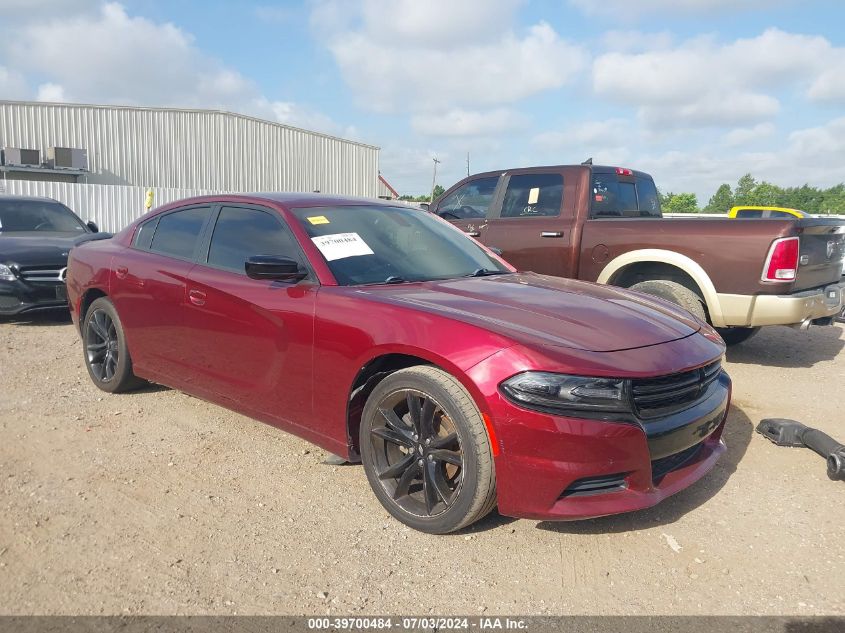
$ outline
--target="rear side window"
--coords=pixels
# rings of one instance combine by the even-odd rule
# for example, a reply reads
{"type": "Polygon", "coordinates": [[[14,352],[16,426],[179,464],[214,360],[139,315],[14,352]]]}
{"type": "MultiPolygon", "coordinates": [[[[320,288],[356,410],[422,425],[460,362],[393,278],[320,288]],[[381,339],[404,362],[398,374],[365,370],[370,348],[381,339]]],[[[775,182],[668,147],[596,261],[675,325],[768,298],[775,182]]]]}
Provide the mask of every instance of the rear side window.
{"type": "Polygon", "coordinates": [[[592,181],[592,217],[660,217],[661,214],[658,193],[653,181],[650,177],[638,176],[634,177],[624,176],[620,179],[616,173],[594,173],[592,181]]]}
{"type": "Polygon", "coordinates": [[[559,216],[561,208],[563,191],[563,178],[561,174],[538,174],[513,174],[509,179],[503,202],[501,214],[501,218],[559,216]]]}
{"type": "Polygon", "coordinates": [[[466,183],[446,196],[437,206],[437,214],[447,220],[483,218],[487,216],[488,210],[492,203],[494,194],[499,178],[495,176],[474,180],[466,183]]]}
{"type": "Polygon", "coordinates": [[[294,238],[288,229],[282,226],[280,219],[268,213],[257,209],[233,207],[223,207],[220,212],[209,247],[208,264],[241,273],[245,273],[245,262],[250,256],[263,255],[287,256],[299,260],[299,249],[294,238]]]}
{"type": "Polygon", "coordinates": [[[763,211],[761,210],[747,209],[737,210],[736,217],[739,218],[763,218],[763,211]]]}
{"type": "Polygon", "coordinates": [[[157,253],[185,259],[192,259],[204,224],[210,212],[210,207],[196,207],[166,214],[160,217],[151,243],[150,250],[157,253]]]}
{"type": "Polygon", "coordinates": [[[133,246],[140,249],[149,250],[151,245],[153,236],[159,220],[160,218],[156,217],[142,224],[141,224],[136,232],[133,243],[133,246]]]}

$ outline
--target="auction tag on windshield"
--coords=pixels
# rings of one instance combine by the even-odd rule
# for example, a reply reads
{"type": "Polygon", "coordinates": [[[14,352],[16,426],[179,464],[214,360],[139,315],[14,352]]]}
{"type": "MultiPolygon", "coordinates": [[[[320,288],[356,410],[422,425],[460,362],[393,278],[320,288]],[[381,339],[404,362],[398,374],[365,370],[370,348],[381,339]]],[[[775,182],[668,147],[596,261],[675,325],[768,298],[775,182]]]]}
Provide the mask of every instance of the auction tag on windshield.
{"type": "Polygon", "coordinates": [[[538,203],[540,190],[539,187],[534,187],[529,190],[528,205],[534,205],[538,203]]]}
{"type": "Polygon", "coordinates": [[[324,216],[310,216],[306,219],[313,225],[330,224],[329,220],[324,216]]]}
{"type": "Polygon", "coordinates": [[[360,236],[354,232],[314,237],[310,238],[328,261],[332,261],[349,257],[375,254],[372,250],[360,236]]]}

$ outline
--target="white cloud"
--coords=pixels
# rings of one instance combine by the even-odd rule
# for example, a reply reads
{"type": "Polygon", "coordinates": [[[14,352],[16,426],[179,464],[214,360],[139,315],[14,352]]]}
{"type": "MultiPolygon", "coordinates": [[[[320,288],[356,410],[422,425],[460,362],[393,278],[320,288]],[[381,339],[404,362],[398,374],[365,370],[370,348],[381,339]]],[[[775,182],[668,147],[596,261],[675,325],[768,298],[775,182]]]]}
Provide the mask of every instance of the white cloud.
{"type": "Polygon", "coordinates": [[[741,175],[751,172],[757,180],[764,180],[783,186],[799,186],[806,182],[815,186],[826,187],[845,181],[845,116],[830,121],[822,125],[792,132],[782,145],[771,151],[755,151],[751,146],[748,151],[727,151],[720,145],[704,148],[667,152],[657,155],[643,155],[638,158],[637,167],[652,174],[658,186],[664,191],[688,191],[697,193],[700,203],[705,204],[721,183],[734,184],[741,175]]]}
{"type": "Polygon", "coordinates": [[[786,87],[806,87],[822,71],[826,60],[836,51],[824,37],[791,34],[777,29],[770,29],[756,37],[721,45],[709,38],[695,38],[673,48],[637,53],[610,52],[598,57],[593,64],[593,87],[599,96],[624,104],[637,107],[640,118],[651,128],[745,125],[762,121],[778,113],[781,104],[772,93],[786,87]]]}
{"type": "Polygon", "coordinates": [[[593,0],[570,0],[570,4],[589,15],[614,16],[621,20],[627,19],[633,15],[648,13],[700,13],[715,12],[726,9],[733,12],[761,7],[770,7],[775,4],[782,4],[789,0],[635,0],[604,0],[600,2],[593,0]]]}
{"type": "Polygon", "coordinates": [[[769,122],[765,122],[756,125],[752,127],[738,128],[732,130],[725,134],[722,138],[723,143],[729,147],[753,146],[755,144],[770,137],[775,133],[776,129],[773,123],[769,122]]]}
{"type": "Polygon", "coordinates": [[[37,101],[58,103],[66,101],[64,89],[61,85],[49,82],[40,85],[38,88],[36,98],[37,101]]]}
{"type": "Polygon", "coordinates": [[[525,124],[524,119],[512,110],[500,108],[487,111],[476,111],[461,109],[453,109],[444,113],[415,115],[411,120],[412,126],[417,133],[433,136],[477,136],[502,134],[523,128],[525,124]]]}
{"type": "Polygon", "coordinates": [[[0,94],[5,98],[35,98],[41,101],[67,101],[224,109],[278,121],[290,125],[337,135],[356,133],[354,128],[344,128],[322,113],[295,103],[268,100],[250,79],[203,52],[195,45],[191,34],[170,23],[158,23],[142,17],[132,17],[121,4],[86,1],[81,4],[55,0],[38,0],[26,20],[22,8],[26,3],[15,1],[14,6],[4,3],[1,10],[14,13],[23,20],[13,28],[0,28],[0,53],[19,70],[13,72],[0,65],[0,94]],[[47,78],[32,96],[21,71],[47,78]],[[78,5],[78,11],[71,14],[70,5],[78,5]]]}
{"type": "Polygon", "coordinates": [[[0,66],[0,93],[3,99],[11,100],[18,99],[25,99],[28,93],[28,86],[23,76],[19,73],[1,65],[0,66]]]}
{"type": "Polygon", "coordinates": [[[583,67],[587,56],[582,49],[562,39],[549,24],[541,21],[519,34],[511,30],[513,12],[519,2],[511,0],[413,2],[409,0],[394,3],[383,0],[366,0],[356,13],[349,4],[335,1],[318,3],[311,20],[331,50],[345,80],[363,106],[379,112],[408,111],[433,113],[464,107],[493,106],[519,101],[544,91],[561,87],[583,67]]]}

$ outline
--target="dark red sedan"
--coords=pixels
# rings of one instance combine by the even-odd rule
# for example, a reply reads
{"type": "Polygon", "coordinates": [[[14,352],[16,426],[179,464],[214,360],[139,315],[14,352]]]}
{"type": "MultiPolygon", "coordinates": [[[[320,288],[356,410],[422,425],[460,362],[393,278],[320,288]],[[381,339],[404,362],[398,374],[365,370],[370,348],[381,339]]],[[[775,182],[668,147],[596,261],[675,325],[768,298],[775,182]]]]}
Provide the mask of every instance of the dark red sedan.
{"type": "Polygon", "coordinates": [[[289,431],[349,460],[362,462],[375,494],[387,510],[406,525],[435,534],[454,531],[482,518],[497,505],[501,514],[539,519],[579,519],[646,508],[690,485],[709,471],[725,448],[721,438],[732,386],[720,363],[725,348],[715,331],[678,307],[649,296],[610,287],[520,272],[443,220],[420,211],[376,201],[301,194],[256,194],[203,197],[179,201],[147,214],[110,239],[82,244],[71,251],[67,283],[72,315],[81,332],[86,366],[95,385],[108,392],[126,391],[149,381],[168,385],[289,431]]]}

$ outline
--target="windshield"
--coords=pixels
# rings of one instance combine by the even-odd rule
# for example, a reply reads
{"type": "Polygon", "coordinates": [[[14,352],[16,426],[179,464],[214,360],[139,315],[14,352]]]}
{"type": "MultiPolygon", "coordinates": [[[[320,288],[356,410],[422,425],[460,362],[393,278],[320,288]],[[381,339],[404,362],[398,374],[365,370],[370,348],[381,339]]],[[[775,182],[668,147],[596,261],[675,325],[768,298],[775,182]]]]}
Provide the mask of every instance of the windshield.
{"type": "Polygon", "coordinates": [[[339,285],[351,285],[434,280],[476,275],[503,274],[511,272],[459,230],[427,213],[408,208],[380,206],[344,206],[293,209],[294,214],[322,254],[339,285]]]}
{"type": "Polygon", "coordinates": [[[86,228],[78,218],[67,207],[57,202],[34,200],[0,200],[0,232],[4,233],[17,232],[69,232],[86,233],[86,228]]]}

